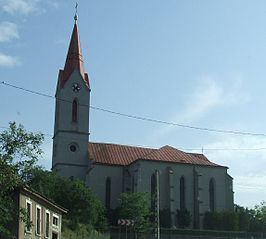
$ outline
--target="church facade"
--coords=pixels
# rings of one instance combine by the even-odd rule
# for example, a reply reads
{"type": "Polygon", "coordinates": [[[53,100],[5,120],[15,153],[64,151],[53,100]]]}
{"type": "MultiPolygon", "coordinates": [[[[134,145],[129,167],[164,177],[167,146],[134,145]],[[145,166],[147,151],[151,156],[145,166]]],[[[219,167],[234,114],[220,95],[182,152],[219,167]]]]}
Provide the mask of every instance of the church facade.
{"type": "Polygon", "coordinates": [[[175,224],[175,214],[177,210],[187,209],[192,217],[191,227],[202,228],[203,215],[207,211],[233,210],[233,179],[227,172],[227,167],[216,164],[208,160],[203,154],[187,153],[167,145],[157,149],[113,144],[89,142],[89,129],[90,87],[88,75],[84,70],[83,61],[76,19],[74,26],[66,59],[64,69],[59,71],[56,92],[55,123],[54,128],[52,170],[65,177],[77,178],[85,182],[100,199],[107,209],[116,209],[119,205],[119,197],[122,192],[147,192],[151,197],[150,207],[152,207],[152,196],[157,189],[160,209],[170,209],[171,225],[175,224]]]}

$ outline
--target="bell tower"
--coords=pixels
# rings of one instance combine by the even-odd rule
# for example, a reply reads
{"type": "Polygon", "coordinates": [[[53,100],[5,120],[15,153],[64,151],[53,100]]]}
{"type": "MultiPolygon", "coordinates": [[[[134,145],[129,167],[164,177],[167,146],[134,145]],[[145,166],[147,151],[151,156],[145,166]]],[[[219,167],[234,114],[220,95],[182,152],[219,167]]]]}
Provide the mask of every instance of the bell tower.
{"type": "Polygon", "coordinates": [[[75,20],[66,60],[63,70],[59,70],[56,92],[55,121],[54,126],[53,147],[52,166],[52,170],[65,177],[71,177],[85,180],[85,176],[88,168],[88,151],[89,129],[89,116],[90,94],[90,88],[88,74],[84,72],[83,61],[77,25],[77,15],[75,15],[75,20]]]}

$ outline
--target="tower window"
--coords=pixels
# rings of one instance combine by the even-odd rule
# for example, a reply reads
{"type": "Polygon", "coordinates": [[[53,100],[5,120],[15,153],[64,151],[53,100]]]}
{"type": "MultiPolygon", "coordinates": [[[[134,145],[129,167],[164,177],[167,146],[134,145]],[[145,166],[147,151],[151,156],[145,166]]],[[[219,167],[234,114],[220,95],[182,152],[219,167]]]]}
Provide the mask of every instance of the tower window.
{"type": "Polygon", "coordinates": [[[70,144],[70,151],[72,152],[76,152],[77,148],[76,145],[72,144],[71,146],[70,144]]]}
{"type": "Polygon", "coordinates": [[[77,100],[75,99],[72,103],[72,122],[76,123],[77,121],[78,106],[77,100]]]}

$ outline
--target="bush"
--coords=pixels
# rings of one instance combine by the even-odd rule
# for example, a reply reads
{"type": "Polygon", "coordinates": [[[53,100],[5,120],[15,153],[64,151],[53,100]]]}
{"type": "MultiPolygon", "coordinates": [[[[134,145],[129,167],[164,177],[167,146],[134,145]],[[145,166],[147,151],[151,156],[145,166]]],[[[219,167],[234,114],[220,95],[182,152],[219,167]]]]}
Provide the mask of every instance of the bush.
{"type": "Polygon", "coordinates": [[[180,210],[177,209],[176,218],[177,223],[177,227],[181,228],[185,228],[189,226],[191,222],[191,216],[190,212],[186,209],[180,210]]]}
{"type": "Polygon", "coordinates": [[[171,216],[170,209],[168,208],[164,208],[166,209],[160,210],[160,227],[166,228],[170,228],[171,226],[171,216]]]}

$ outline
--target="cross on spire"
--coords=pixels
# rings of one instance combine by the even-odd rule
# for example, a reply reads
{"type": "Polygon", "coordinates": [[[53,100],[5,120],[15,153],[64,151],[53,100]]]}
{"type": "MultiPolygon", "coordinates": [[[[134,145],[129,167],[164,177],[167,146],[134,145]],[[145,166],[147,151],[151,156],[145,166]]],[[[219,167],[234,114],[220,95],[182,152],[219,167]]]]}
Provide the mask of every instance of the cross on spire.
{"type": "Polygon", "coordinates": [[[77,12],[78,4],[76,1],[75,10],[75,14],[74,19],[76,24],[78,17],[77,16],[77,12]]]}

